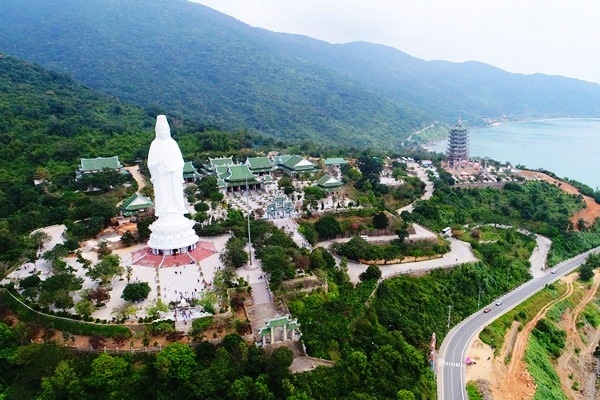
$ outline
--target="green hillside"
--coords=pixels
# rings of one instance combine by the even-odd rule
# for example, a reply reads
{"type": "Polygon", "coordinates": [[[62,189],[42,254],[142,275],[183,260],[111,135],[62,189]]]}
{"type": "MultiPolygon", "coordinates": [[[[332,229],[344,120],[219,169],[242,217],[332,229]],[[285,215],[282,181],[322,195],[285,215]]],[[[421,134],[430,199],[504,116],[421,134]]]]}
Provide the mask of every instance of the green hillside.
{"type": "Polygon", "coordinates": [[[396,148],[408,134],[436,121],[450,125],[460,116],[470,126],[483,124],[483,118],[520,118],[600,115],[600,85],[554,76],[511,74],[486,64],[471,62],[459,64],[441,61],[426,62],[389,47],[361,42],[335,45],[302,36],[276,33],[254,28],[204,6],[183,0],[5,0],[0,3],[0,51],[40,64],[52,70],[68,74],[87,86],[104,92],[125,101],[159,112],[228,130],[245,129],[267,133],[275,138],[299,141],[305,139],[359,147],[396,148]]]}
{"type": "Polygon", "coordinates": [[[503,116],[514,119],[555,116],[600,116],[600,85],[558,76],[512,74],[487,64],[476,62],[455,63],[443,61],[426,61],[416,58],[390,47],[363,42],[332,45],[302,36],[269,33],[274,47],[298,56],[304,60],[326,66],[355,80],[385,96],[406,101],[414,107],[425,110],[438,120],[453,122],[459,115],[471,125],[481,125],[484,118],[498,118],[503,116]]]}
{"type": "Polygon", "coordinates": [[[331,142],[368,146],[388,144],[391,137],[427,126],[431,118],[399,101],[387,98],[325,67],[303,61],[292,55],[272,51],[263,31],[251,28],[202,6],[184,1],[74,1],[48,2],[36,0],[8,0],[0,5],[0,50],[69,74],[82,83],[110,94],[122,100],[136,103],[145,107],[155,106],[171,115],[190,117],[202,123],[215,125],[227,129],[245,128],[258,130],[283,139],[328,137],[331,142]]]}
{"type": "Polygon", "coordinates": [[[129,162],[145,156],[152,137],[148,132],[152,129],[153,119],[138,108],[126,105],[111,97],[97,93],[74,82],[71,78],[5,55],[0,54],[0,135],[3,147],[3,156],[0,160],[1,184],[30,183],[37,167],[46,168],[51,175],[67,172],[72,175],[80,157],[97,157],[117,154],[129,162]]]}
{"type": "MultiPolygon", "coordinates": [[[[0,145],[2,149],[0,160],[0,261],[12,261],[20,254],[23,245],[21,235],[39,227],[87,218],[106,206],[107,213],[114,213],[114,204],[127,194],[117,191],[106,196],[89,196],[84,194],[81,185],[74,178],[82,157],[117,156],[125,166],[146,160],[150,143],[153,139],[156,109],[145,110],[125,104],[114,98],[83,87],[68,77],[0,53],[0,145]],[[45,180],[46,184],[34,185],[34,179],[45,180]]],[[[273,149],[273,141],[244,131],[229,133],[203,127],[189,121],[175,118],[168,115],[174,137],[179,141],[184,157],[197,165],[209,155],[236,154],[263,145],[273,149]]],[[[110,176],[110,181],[94,182],[108,187],[123,177],[110,176]]]]}

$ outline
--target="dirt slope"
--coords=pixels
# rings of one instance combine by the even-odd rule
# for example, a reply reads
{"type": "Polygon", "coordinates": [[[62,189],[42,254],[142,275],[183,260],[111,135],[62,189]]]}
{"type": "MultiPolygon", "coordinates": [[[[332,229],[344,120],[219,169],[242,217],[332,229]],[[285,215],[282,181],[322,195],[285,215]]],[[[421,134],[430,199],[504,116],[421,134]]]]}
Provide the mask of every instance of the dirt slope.
{"type": "Polygon", "coordinates": [[[572,274],[562,279],[567,283],[567,291],[563,296],[547,304],[519,331],[519,325],[516,321],[507,333],[499,357],[493,358],[493,350],[476,339],[469,350],[470,355],[478,364],[467,368],[467,380],[485,379],[488,383],[494,400],[532,399],[535,392],[535,384],[528,372],[523,358],[531,332],[537,323],[554,304],[573,295],[575,289],[583,292],[573,308],[567,309],[558,325],[567,333],[565,349],[554,365],[561,380],[562,391],[571,399],[578,400],[600,398],[600,394],[595,392],[595,369],[592,354],[600,338],[600,329],[594,329],[589,326],[582,328],[577,325],[583,309],[595,300],[597,291],[600,286],[600,271],[596,271],[593,284],[586,284],[576,280],[578,274],[572,274]],[[578,381],[579,391],[573,389],[573,384],[578,381]],[[504,361],[510,359],[508,364],[504,361]]]}

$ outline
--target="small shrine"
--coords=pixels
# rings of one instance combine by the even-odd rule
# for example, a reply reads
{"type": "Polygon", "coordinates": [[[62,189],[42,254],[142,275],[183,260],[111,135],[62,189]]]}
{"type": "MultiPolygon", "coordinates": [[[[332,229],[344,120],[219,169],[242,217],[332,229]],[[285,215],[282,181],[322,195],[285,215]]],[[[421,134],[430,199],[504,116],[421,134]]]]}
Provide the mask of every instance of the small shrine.
{"type": "Polygon", "coordinates": [[[283,196],[274,198],[272,203],[268,204],[266,208],[266,217],[269,219],[286,218],[292,217],[295,210],[293,205],[291,201],[286,197],[283,196]]]}
{"type": "Polygon", "coordinates": [[[259,329],[258,332],[261,338],[260,345],[264,346],[268,344],[272,344],[276,342],[281,342],[291,340],[299,340],[301,333],[299,329],[300,325],[296,319],[291,319],[290,315],[276,317],[265,321],[265,326],[259,329]]]}

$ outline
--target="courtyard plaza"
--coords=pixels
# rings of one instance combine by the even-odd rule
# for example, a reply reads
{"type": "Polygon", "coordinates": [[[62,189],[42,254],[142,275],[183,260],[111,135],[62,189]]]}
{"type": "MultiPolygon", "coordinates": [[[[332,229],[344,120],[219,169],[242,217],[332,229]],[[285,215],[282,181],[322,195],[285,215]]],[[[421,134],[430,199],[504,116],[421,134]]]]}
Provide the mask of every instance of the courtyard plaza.
{"type": "MultiPolygon", "coordinates": [[[[202,296],[203,291],[211,288],[215,272],[223,267],[219,257],[230,235],[224,235],[216,237],[201,238],[201,241],[211,241],[217,251],[201,261],[159,268],[134,264],[133,255],[136,251],[144,249],[146,245],[138,245],[115,250],[113,254],[118,254],[124,267],[131,266],[130,282],[148,282],[152,290],[147,299],[135,305],[139,312],[130,318],[135,319],[145,316],[144,309],[160,297],[165,303],[184,304],[202,296]]],[[[381,266],[383,278],[397,274],[426,271],[434,268],[449,267],[463,263],[476,261],[468,244],[451,238],[451,251],[442,257],[429,260],[381,266]]],[[[269,302],[272,296],[267,283],[267,278],[260,267],[260,261],[253,257],[252,264],[238,269],[237,274],[249,282],[253,288],[253,297],[261,297],[257,304],[269,302]]],[[[113,309],[126,303],[120,296],[127,283],[125,278],[116,277],[110,282],[111,296],[105,307],[92,314],[94,318],[111,320],[113,309]]],[[[39,259],[35,264],[27,263],[20,267],[10,275],[11,280],[16,281],[32,274],[34,269],[40,273],[43,280],[52,273],[47,260],[39,259]]],[[[289,234],[299,246],[311,247],[298,232],[296,222],[290,218],[273,220],[273,222],[289,234]]],[[[75,274],[83,279],[83,288],[95,288],[99,284],[85,274],[83,267],[77,262],[75,257],[67,257],[66,262],[74,269],[75,274]]],[[[52,248],[55,244],[60,242],[64,226],[56,226],[43,229],[53,237],[41,250],[40,254],[52,248]]],[[[348,261],[348,273],[353,283],[358,283],[360,274],[368,268],[364,264],[348,261]]],[[[407,240],[415,240],[435,236],[435,234],[420,226],[415,224],[415,233],[409,236],[407,240]]],[[[95,263],[99,260],[91,242],[81,248],[83,257],[95,263]]],[[[391,240],[396,236],[371,236],[366,240],[373,241],[391,240]]],[[[334,241],[325,241],[317,245],[327,247],[334,241]]],[[[175,310],[164,317],[176,318],[175,310]]],[[[74,302],[81,300],[77,291],[74,296],[74,302]]],[[[335,241],[346,242],[352,238],[342,238],[335,241]]]]}
{"type": "MultiPolygon", "coordinates": [[[[252,212],[258,209],[266,210],[269,205],[272,204],[275,198],[286,198],[286,201],[291,201],[295,208],[296,212],[300,212],[302,208],[304,197],[304,192],[295,192],[288,196],[283,193],[283,191],[279,190],[268,192],[261,190],[250,190],[247,196],[244,190],[240,192],[228,192],[225,198],[228,205],[233,208],[240,210],[246,215],[248,211],[252,212]]],[[[333,193],[329,193],[325,198],[313,202],[311,209],[316,212],[321,211],[329,211],[347,208],[349,204],[352,200],[345,197],[340,198],[333,193]]],[[[218,218],[224,216],[224,212],[218,213],[218,211],[213,215],[218,218]]]]}
{"type": "MultiPolygon", "coordinates": [[[[130,320],[146,316],[145,308],[150,305],[159,297],[165,303],[185,304],[202,296],[203,291],[212,288],[215,272],[223,267],[219,257],[230,235],[224,235],[217,237],[201,238],[201,242],[210,243],[215,251],[202,260],[193,262],[188,258],[188,263],[174,264],[166,263],[167,266],[161,268],[145,265],[136,265],[133,258],[134,254],[147,248],[146,244],[141,244],[124,248],[113,250],[112,254],[118,255],[125,270],[122,276],[113,278],[108,285],[111,296],[104,307],[94,312],[92,317],[111,321],[113,309],[127,303],[120,297],[127,283],[127,268],[130,267],[129,282],[146,282],[150,285],[151,291],[147,299],[135,304],[138,311],[130,320]]],[[[34,263],[25,263],[10,274],[9,279],[16,283],[20,280],[34,273],[39,273],[41,278],[45,279],[52,274],[50,262],[40,258],[34,263]]],[[[83,280],[83,289],[98,287],[98,282],[86,275],[86,271],[73,255],[65,259],[68,266],[72,268],[75,275],[83,280]]],[[[52,237],[39,251],[39,255],[51,249],[57,244],[63,241],[62,234],[65,229],[63,224],[42,229],[52,237]]],[[[98,261],[98,254],[94,249],[95,241],[83,242],[80,250],[84,258],[91,261],[94,266],[98,261]]],[[[74,303],[82,299],[77,290],[74,294],[74,303]]],[[[254,280],[259,281],[260,272],[251,272],[254,280]]],[[[175,314],[172,310],[169,315],[164,316],[173,318],[175,314]]],[[[183,259],[184,255],[170,257],[183,259]]]]}
{"type": "MultiPolygon", "coordinates": [[[[148,282],[152,290],[147,299],[136,304],[141,316],[145,316],[143,309],[159,298],[164,302],[184,305],[191,303],[194,299],[201,298],[204,290],[211,289],[216,271],[222,268],[222,264],[219,258],[220,253],[224,248],[225,244],[229,237],[227,234],[216,238],[201,238],[201,241],[211,242],[216,251],[204,259],[193,261],[188,258],[188,262],[179,264],[164,266],[160,268],[154,266],[136,265],[133,261],[132,256],[135,250],[144,249],[145,245],[116,250],[112,253],[121,256],[122,265],[132,265],[130,282],[148,282]]],[[[104,312],[109,315],[114,307],[121,305],[124,301],[119,297],[127,283],[116,278],[113,282],[113,295],[104,312]]],[[[186,259],[184,255],[166,256],[165,260],[170,257],[186,259]]],[[[172,318],[176,315],[171,310],[172,318]]],[[[110,318],[99,316],[97,318],[110,318]]]]}
{"type": "MultiPolygon", "coordinates": [[[[284,190],[277,188],[277,180],[272,184],[267,185],[262,189],[255,189],[251,188],[247,191],[243,188],[238,191],[223,191],[227,205],[233,208],[241,211],[245,215],[258,209],[265,211],[270,204],[277,198],[284,198],[292,203],[297,213],[301,212],[304,199],[304,194],[303,189],[312,185],[312,181],[305,181],[293,180],[294,192],[289,195],[285,195],[284,190]]],[[[328,192],[325,198],[314,202],[310,207],[313,211],[329,211],[347,208],[349,204],[353,201],[346,197],[343,193],[339,194],[328,192]]],[[[211,210],[209,217],[220,219],[226,217],[226,211],[221,209],[211,210]]],[[[188,210],[192,211],[193,207],[189,205],[188,210]]]]}

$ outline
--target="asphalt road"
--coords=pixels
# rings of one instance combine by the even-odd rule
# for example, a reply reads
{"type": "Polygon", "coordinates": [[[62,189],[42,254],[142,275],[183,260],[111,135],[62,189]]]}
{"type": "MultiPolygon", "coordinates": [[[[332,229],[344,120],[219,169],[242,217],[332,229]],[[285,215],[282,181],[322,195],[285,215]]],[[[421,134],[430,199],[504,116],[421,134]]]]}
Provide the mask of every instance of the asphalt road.
{"type": "Polygon", "coordinates": [[[600,252],[600,246],[560,264],[553,269],[549,269],[547,273],[525,283],[502,297],[502,305],[498,306],[494,304],[484,305],[483,309],[478,311],[453,328],[445,338],[439,350],[436,367],[437,377],[437,391],[439,400],[467,400],[465,377],[466,373],[464,361],[468,355],[467,351],[472,339],[487,325],[500,316],[513,308],[552,282],[573,270],[583,263],[591,252],[600,252]],[[491,307],[491,311],[487,314],[482,311],[487,307],[491,307]],[[553,275],[552,270],[557,270],[553,275]]]}

